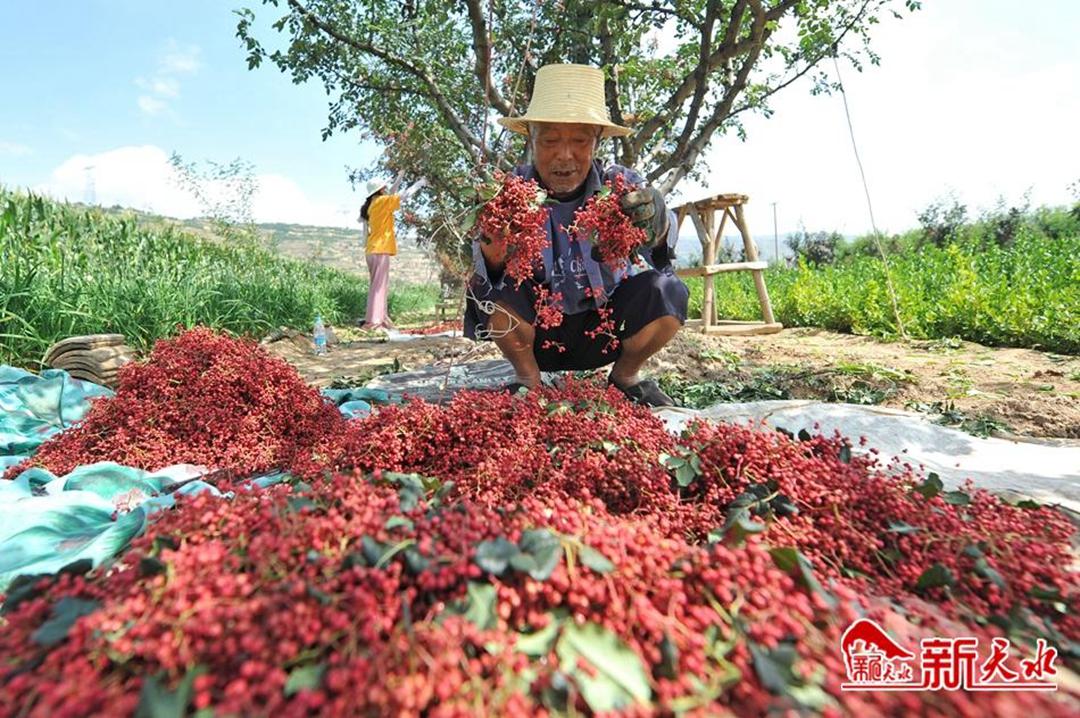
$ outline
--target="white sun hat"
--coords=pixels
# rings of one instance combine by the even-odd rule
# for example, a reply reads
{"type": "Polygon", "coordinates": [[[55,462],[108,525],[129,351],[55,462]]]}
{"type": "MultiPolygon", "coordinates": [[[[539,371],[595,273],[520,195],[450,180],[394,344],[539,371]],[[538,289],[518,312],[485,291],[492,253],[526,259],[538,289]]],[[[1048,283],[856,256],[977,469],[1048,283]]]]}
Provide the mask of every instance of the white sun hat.
{"type": "Polygon", "coordinates": [[[364,195],[365,199],[371,196],[380,190],[388,186],[390,184],[386,180],[380,179],[373,179],[368,181],[365,185],[364,195]]]}
{"type": "Polygon", "coordinates": [[[554,64],[541,67],[537,72],[532,95],[525,116],[499,118],[498,122],[512,131],[521,134],[528,134],[528,122],[580,123],[602,126],[602,137],[623,136],[632,134],[632,129],[612,123],[605,101],[604,80],[603,71],[599,68],[577,64],[554,64]]]}

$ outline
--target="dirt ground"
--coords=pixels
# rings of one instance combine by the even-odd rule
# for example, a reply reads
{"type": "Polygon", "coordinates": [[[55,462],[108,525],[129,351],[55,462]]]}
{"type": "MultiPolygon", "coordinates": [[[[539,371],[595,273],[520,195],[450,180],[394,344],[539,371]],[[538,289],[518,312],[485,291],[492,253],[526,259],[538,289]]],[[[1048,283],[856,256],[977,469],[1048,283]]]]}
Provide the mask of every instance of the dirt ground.
{"type": "MultiPolygon", "coordinates": [[[[647,372],[663,378],[670,391],[688,405],[726,399],[743,401],[774,398],[815,399],[873,404],[925,412],[943,422],[980,435],[1010,435],[1080,440],[1080,358],[1023,349],[993,348],[954,340],[890,342],[820,330],[795,328],[774,335],[743,337],[707,337],[686,329],[649,363],[647,372]]],[[[427,338],[398,343],[380,340],[380,335],[344,329],[325,356],[312,356],[310,339],[301,335],[286,336],[266,344],[267,348],[294,364],[310,382],[321,387],[337,383],[358,384],[377,374],[499,357],[491,343],[476,344],[461,338],[427,338]]]]}

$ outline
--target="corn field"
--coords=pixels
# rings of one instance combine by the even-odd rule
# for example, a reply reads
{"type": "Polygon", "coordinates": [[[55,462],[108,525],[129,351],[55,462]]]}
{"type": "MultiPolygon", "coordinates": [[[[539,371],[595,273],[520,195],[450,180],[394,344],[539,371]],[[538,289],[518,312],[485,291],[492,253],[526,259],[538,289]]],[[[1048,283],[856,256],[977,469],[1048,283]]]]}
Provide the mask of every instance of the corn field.
{"type": "MultiPolygon", "coordinates": [[[[342,323],[364,315],[367,281],[343,272],[274,255],[255,241],[220,243],[166,226],[137,226],[134,219],[111,216],[0,188],[0,362],[33,367],[52,343],[66,336],[101,333],[121,333],[132,347],[143,351],[156,339],[174,334],[178,326],[203,325],[235,334],[259,336],[278,326],[309,329],[317,311],[332,323],[342,323]]],[[[413,309],[434,301],[435,290],[411,288],[391,296],[391,312],[413,309]]]]}

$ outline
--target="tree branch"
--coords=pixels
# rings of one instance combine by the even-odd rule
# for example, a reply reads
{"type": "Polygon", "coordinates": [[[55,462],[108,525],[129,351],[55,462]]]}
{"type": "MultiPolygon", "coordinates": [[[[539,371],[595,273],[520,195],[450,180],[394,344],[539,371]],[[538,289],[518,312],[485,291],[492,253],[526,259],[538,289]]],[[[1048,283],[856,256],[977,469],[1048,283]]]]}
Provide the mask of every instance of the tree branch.
{"type": "Polygon", "coordinates": [[[745,88],[751,71],[759,56],[770,33],[766,29],[766,13],[762,12],[760,0],[749,0],[754,17],[750,38],[754,40],[752,48],[745,56],[733,84],[729,86],[722,101],[717,105],[709,119],[702,127],[681,158],[673,154],[665,161],[649,173],[649,181],[654,182],[666,172],[674,169],[659,188],[666,195],[687,174],[710,141],[712,135],[729,116],[734,101],[745,88]]]}
{"type": "MultiPolygon", "coordinates": [[[[695,79],[698,68],[696,67],[686,75],[659,111],[642,126],[634,140],[637,151],[644,147],[658,130],[675,116],[678,110],[695,89],[695,79]]],[[[725,42],[708,57],[706,74],[711,74],[721,63],[749,52],[754,44],[752,38],[746,38],[737,42],[725,42]]],[[[778,20],[789,10],[797,4],[800,0],[783,0],[763,15],[766,22],[778,20]]],[[[729,23],[728,35],[734,40],[741,25],[741,17],[738,22],[729,23]]],[[[732,12],[732,20],[736,18],[735,12],[742,3],[737,3],[732,12]]]]}
{"type": "Polygon", "coordinates": [[[493,82],[490,72],[490,64],[492,48],[489,38],[487,26],[480,0],[467,0],[467,6],[472,32],[475,61],[475,73],[481,84],[486,89],[486,93],[490,106],[505,116],[509,116],[513,113],[510,105],[493,82]]]}
{"type": "MultiPolygon", "coordinates": [[[[708,88],[708,59],[711,53],[713,26],[719,13],[719,0],[709,0],[706,10],[706,16],[701,27],[701,38],[698,64],[694,71],[694,93],[684,126],[672,154],[677,157],[684,152],[696,125],[699,113],[708,88]]],[[[746,4],[745,0],[738,0],[734,6],[723,44],[729,44],[734,41],[741,23],[746,4]]]]}
{"type": "Polygon", "coordinates": [[[843,29],[829,48],[819,54],[812,61],[808,61],[807,65],[785,81],[769,89],[759,97],[757,103],[747,103],[736,108],[731,113],[731,117],[754,108],[769,97],[790,85],[802,77],[835,51],[843,41],[846,36],[862,18],[874,0],[865,0],[858,12],[854,14],[852,19],[843,29]]]}
{"type": "MultiPolygon", "coordinates": [[[[611,120],[618,125],[625,125],[625,119],[621,110],[618,85],[618,64],[614,55],[613,40],[608,21],[604,19],[601,24],[599,38],[601,42],[602,62],[605,68],[605,98],[611,120]]],[[[618,137],[617,141],[619,148],[620,161],[626,166],[633,166],[633,146],[628,137],[618,137]]]]}
{"type": "Polygon", "coordinates": [[[316,28],[330,37],[361,52],[371,54],[389,64],[401,68],[418,79],[424,85],[453,132],[462,143],[467,151],[476,158],[483,156],[489,159],[480,139],[467,128],[464,122],[458,115],[430,73],[405,59],[373,44],[344,35],[310,11],[296,0],[288,0],[288,4],[316,28]]]}
{"type": "Polygon", "coordinates": [[[613,4],[631,10],[636,10],[640,13],[654,13],[666,15],[675,18],[686,20],[690,22],[695,22],[696,18],[681,14],[678,10],[662,7],[657,3],[648,4],[637,2],[631,2],[627,0],[608,0],[613,4]]]}

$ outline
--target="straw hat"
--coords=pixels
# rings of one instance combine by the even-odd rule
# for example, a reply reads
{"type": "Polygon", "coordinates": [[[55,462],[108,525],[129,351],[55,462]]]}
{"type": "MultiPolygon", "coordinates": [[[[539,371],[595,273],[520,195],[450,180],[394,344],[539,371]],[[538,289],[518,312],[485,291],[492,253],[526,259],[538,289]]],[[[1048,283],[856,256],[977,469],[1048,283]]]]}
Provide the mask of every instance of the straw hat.
{"type": "Polygon", "coordinates": [[[371,196],[380,190],[388,186],[388,182],[381,179],[372,179],[365,184],[364,197],[367,198],[371,196]]]}
{"type": "Polygon", "coordinates": [[[553,64],[541,67],[537,72],[532,95],[526,115],[518,117],[499,118],[498,123],[519,134],[528,134],[528,122],[577,123],[603,126],[602,137],[630,135],[634,130],[612,123],[605,102],[604,79],[603,72],[598,68],[577,64],[553,64]]]}

